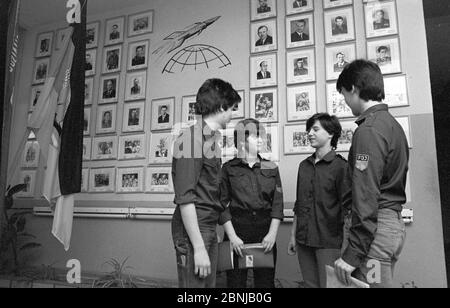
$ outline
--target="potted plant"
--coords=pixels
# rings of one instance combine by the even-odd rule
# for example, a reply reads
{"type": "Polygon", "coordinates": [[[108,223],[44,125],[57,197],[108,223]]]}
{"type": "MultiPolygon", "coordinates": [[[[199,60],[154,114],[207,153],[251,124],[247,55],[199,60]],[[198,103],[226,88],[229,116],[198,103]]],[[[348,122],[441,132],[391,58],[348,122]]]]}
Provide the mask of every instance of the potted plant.
{"type": "Polygon", "coordinates": [[[104,265],[108,265],[112,267],[112,271],[105,274],[105,275],[94,281],[92,287],[95,288],[137,288],[137,286],[130,274],[125,273],[124,271],[133,268],[129,266],[126,266],[126,262],[128,261],[129,257],[127,257],[124,261],[120,262],[113,258],[103,264],[104,265]]]}

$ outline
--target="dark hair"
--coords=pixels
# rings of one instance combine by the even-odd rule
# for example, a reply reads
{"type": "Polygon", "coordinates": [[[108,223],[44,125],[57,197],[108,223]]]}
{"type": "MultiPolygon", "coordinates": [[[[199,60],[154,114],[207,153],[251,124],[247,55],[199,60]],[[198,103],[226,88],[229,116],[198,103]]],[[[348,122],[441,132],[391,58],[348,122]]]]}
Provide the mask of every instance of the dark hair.
{"type": "Polygon", "coordinates": [[[265,131],[264,127],[258,120],[251,118],[247,119],[242,120],[236,124],[234,131],[234,144],[237,149],[238,147],[238,137],[242,136],[243,135],[245,136],[244,141],[246,142],[248,138],[250,135],[263,136],[265,135],[265,131]]]}
{"type": "Polygon", "coordinates": [[[269,30],[267,26],[265,25],[263,25],[259,27],[257,31],[259,34],[259,32],[262,28],[266,28],[267,32],[269,30]]]}
{"type": "Polygon", "coordinates": [[[342,52],[338,52],[336,55],[336,59],[339,55],[343,55],[345,58],[345,54],[342,52]]]}
{"type": "Polygon", "coordinates": [[[314,125],[316,121],[319,121],[322,127],[331,135],[333,135],[331,142],[331,146],[336,150],[338,141],[341,136],[342,128],[340,122],[336,116],[332,116],[327,113],[317,113],[308,119],[306,126],[307,132],[309,133],[311,129],[314,125]]]}
{"type": "Polygon", "coordinates": [[[162,108],[168,109],[167,105],[163,105],[159,107],[161,108],[159,109],[164,109],[162,108]]]}
{"type": "Polygon", "coordinates": [[[232,85],[229,83],[220,79],[207,79],[198,91],[196,99],[195,108],[197,116],[198,115],[206,116],[217,113],[221,108],[225,111],[232,107],[237,103],[241,103],[241,98],[235,89],[233,89],[232,85]]]}
{"type": "Polygon", "coordinates": [[[353,86],[359,90],[359,97],[364,100],[367,101],[371,100],[380,102],[385,99],[384,82],[382,73],[378,65],[372,62],[361,59],[360,60],[356,60],[346,66],[343,70],[338,79],[336,89],[341,93],[343,88],[348,91],[352,91],[353,86]]]}
{"type": "Polygon", "coordinates": [[[379,46],[377,49],[377,52],[382,52],[380,51],[384,50],[388,51],[390,49],[386,46],[382,45],[383,46],[379,46]]]}
{"type": "Polygon", "coordinates": [[[341,16],[337,16],[335,19],[335,22],[340,19],[340,20],[344,20],[345,19],[341,16]]]}

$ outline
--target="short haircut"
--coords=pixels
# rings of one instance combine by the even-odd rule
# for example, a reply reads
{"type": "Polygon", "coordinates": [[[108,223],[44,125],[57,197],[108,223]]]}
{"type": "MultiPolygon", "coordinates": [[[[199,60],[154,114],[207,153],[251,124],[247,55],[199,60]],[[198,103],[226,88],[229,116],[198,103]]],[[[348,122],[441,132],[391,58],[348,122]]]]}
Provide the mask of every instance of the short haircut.
{"type": "Polygon", "coordinates": [[[384,17],[384,15],[385,13],[383,9],[379,9],[377,10],[376,10],[374,14],[376,14],[374,15],[378,14],[380,11],[384,17]]]}
{"type": "Polygon", "coordinates": [[[343,22],[344,18],[341,16],[337,16],[335,19],[335,21],[342,20],[343,22]]]}
{"type": "Polygon", "coordinates": [[[348,91],[352,91],[353,86],[359,90],[359,97],[364,100],[367,101],[371,100],[380,102],[385,99],[384,82],[382,73],[378,65],[372,62],[361,59],[354,61],[345,67],[338,79],[336,89],[341,93],[343,88],[348,91]]]}
{"type": "Polygon", "coordinates": [[[259,32],[262,28],[266,28],[267,32],[269,30],[267,26],[265,25],[263,25],[259,27],[257,31],[259,34],[259,32]]]}
{"type": "Polygon", "coordinates": [[[164,109],[168,109],[167,105],[163,105],[159,108],[161,109],[166,108],[164,109]]]}
{"type": "Polygon", "coordinates": [[[267,65],[267,61],[262,61],[260,64],[261,69],[263,65],[265,62],[267,65]]]}
{"type": "Polygon", "coordinates": [[[196,98],[195,109],[197,115],[208,116],[214,114],[218,112],[222,109],[226,111],[231,108],[236,104],[241,102],[241,98],[237,92],[232,86],[231,84],[223,80],[213,78],[215,79],[209,79],[205,81],[198,91],[196,98]]]}
{"type": "Polygon", "coordinates": [[[234,131],[234,144],[236,148],[238,148],[238,144],[240,140],[238,140],[239,137],[244,136],[244,142],[247,142],[247,140],[250,135],[263,136],[265,135],[265,129],[263,125],[257,120],[252,118],[248,118],[250,119],[246,119],[242,120],[236,124],[234,131]]]}
{"type": "Polygon", "coordinates": [[[380,46],[377,48],[377,52],[381,52],[383,50],[387,51],[390,49],[386,46],[380,46]]]}
{"type": "Polygon", "coordinates": [[[303,23],[306,27],[306,20],[305,19],[301,19],[294,22],[299,23],[303,23]]]}
{"type": "Polygon", "coordinates": [[[317,121],[319,121],[321,125],[329,134],[333,136],[331,142],[332,149],[336,149],[338,141],[341,136],[342,128],[340,122],[336,116],[332,116],[327,113],[318,113],[309,118],[306,125],[307,130],[308,134],[312,128],[317,121]]]}
{"type": "Polygon", "coordinates": [[[344,56],[345,58],[345,54],[343,52],[339,52],[336,54],[336,58],[340,55],[344,56]]]}

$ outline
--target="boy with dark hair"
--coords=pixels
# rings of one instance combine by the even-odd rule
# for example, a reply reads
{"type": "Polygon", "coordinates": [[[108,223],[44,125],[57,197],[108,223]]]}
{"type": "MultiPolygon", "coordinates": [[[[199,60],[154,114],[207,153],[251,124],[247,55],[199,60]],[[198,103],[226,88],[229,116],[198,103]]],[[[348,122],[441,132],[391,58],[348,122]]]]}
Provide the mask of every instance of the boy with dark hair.
{"type": "Polygon", "coordinates": [[[297,181],[297,196],[294,210],[295,214],[291,232],[291,237],[288,247],[288,254],[292,255],[297,254],[304,281],[308,288],[326,288],[326,265],[332,265],[340,256],[343,240],[344,222],[343,218],[345,214],[343,196],[350,192],[350,187],[345,179],[347,168],[347,161],[335,152],[342,129],[338,119],[325,113],[319,113],[310,118],[307,122],[308,138],[312,147],[316,149],[314,154],[300,163],[297,181]]]}
{"type": "Polygon", "coordinates": [[[356,122],[359,126],[354,134],[349,156],[349,174],[352,184],[352,222],[349,232],[348,242],[340,260],[336,260],[335,267],[336,274],[342,282],[349,284],[351,275],[355,271],[354,276],[369,283],[373,287],[392,287],[394,267],[402,250],[406,234],[401,212],[402,206],[406,201],[405,187],[408,168],[409,150],[406,137],[401,126],[388,111],[388,106],[382,103],[385,97],[383,76],[379,67],[374,63],[364,60],[356,60],[347,66],[340,75],[337,84],[337,90],[343,94],[347,105],[351,108],[354,115],[359,117],[356,122]],[[371,269],[380,270],[374,274],[371,269]]]}
{"type": "Polygon", "coordinates": [[[182,131],[174,143],[174,156],[172,164],[172,171],[175,194],[174,202],[176,206],[172,221],[172,234],[176,252],[179,287],[184,288],[194,288],[215,287],[218,250],[216,228],[220,214],[224,209],[220,202],[221,153],[218,145],[221,138],[218,130],[224,128],[231,119],[232,113],[242,99],[229,83],[218,79],[211,79],[206,81],[198,91],[196,105],[196,111],[199,116],[196,124],[182,131]]]}

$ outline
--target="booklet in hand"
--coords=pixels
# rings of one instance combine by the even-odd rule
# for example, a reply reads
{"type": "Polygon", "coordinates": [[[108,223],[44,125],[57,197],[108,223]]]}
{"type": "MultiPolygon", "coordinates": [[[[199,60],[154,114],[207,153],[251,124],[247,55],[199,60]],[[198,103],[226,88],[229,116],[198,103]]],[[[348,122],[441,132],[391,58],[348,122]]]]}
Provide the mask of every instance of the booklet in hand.
{"type": "Polygon", "coordinates": [[[264,252],[265,249],[261,243],[257,243],[253,244],[245,244],[242,250],[243,257],[240,257],[239,260],[238,265],[240,269],[257,268],[274,268],[274,263],[273,250],[267,253],[264,252]]]}

